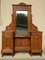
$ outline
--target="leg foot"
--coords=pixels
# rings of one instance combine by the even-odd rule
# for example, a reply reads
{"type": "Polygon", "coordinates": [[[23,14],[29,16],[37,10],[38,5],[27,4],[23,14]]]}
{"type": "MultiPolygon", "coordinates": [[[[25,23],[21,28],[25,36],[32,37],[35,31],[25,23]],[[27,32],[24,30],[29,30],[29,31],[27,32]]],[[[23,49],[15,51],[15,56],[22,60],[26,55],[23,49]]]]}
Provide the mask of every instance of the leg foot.
{"type": "Polygon", "coordinates": [[[2,54],[2,58],[4,56],[3,52],[2,54]]]}
{"type": "Polygon", "coordinates": [[[42,56],[42,52],[41,51],[40,56],[42,56]]]}

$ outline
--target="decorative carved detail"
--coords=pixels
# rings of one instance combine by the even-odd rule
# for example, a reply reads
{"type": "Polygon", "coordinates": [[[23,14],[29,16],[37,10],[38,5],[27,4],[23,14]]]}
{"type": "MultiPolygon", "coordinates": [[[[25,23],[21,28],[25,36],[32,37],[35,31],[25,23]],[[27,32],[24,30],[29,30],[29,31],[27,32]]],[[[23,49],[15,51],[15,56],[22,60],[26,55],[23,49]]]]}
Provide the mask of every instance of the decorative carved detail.
{"type": "Polygon", "coordinates": [[[18,4],[20,5],[26,5],[26,4],[22,2],[20,3],[18,4]]]}

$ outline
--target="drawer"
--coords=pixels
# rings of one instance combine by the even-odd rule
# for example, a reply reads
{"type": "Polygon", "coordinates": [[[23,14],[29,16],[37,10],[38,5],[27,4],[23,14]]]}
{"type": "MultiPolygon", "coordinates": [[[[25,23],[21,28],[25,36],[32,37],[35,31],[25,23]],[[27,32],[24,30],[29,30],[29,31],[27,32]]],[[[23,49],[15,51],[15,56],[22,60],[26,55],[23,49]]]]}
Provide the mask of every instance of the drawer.
{"type": "Polygon", "coordinates": [[[17,47],[16,45],[15,50],[16,51],[30,51],[30,47],[29,46],[25,47],[21,46],[17,47]]]}
{"type": "Polygon", "coordinates": [[[30,40],[28,39],[15,39],[15,46],[30,46],[30,40]]]}
{"type": "Polygon", "coordinates": [[[30,46],[30,40],[28,39],[22,39],[21,42],[21,46],[30,46]]]}

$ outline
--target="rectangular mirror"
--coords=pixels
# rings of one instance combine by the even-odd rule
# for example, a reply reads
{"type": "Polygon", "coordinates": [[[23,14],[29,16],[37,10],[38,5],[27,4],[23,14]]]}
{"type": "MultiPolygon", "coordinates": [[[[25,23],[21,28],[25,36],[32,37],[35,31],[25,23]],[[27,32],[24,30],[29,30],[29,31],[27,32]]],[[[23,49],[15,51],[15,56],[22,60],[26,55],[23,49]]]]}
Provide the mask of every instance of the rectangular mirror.
{"type": "Polygon", "coordinates": [[[27,34],[28,30],[27,28],[28,26],[28,11],[16,11],[16,34],[27,34]]]}

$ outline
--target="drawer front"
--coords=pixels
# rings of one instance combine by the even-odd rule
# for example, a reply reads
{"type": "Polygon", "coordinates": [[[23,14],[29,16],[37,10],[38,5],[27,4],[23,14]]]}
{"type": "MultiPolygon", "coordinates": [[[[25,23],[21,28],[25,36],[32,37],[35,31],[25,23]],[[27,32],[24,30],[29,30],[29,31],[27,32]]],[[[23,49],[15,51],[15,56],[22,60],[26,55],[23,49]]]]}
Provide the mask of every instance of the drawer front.
{"type": "Polygon", "coordinates": [[[30,40],[28,39],[15,39],[15,46],[30,46],[30,40]]]}
{"type": "Polygon", "coordinates": [[[16,45],[15,50],[16,51],[30,51],[30,47],[23,47],[21,46],[17,47],[16,45]]]}
{"type": "Polygon", "coordinates": [[[30,46],[30,39],[22,39],[21,42],[21,46],[30,46]]]}

